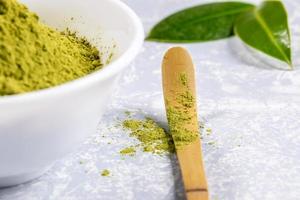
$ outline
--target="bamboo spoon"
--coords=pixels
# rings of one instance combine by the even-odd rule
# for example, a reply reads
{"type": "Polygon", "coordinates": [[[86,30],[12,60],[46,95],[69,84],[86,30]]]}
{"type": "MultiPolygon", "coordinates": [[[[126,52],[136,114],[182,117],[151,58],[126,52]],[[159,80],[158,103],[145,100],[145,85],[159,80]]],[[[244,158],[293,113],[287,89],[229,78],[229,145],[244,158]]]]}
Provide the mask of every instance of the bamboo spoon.
{"type": "MultiPolygon", "coordinates": [[[[195,97],[196,97],[194,66],[191,58],[188,52],[183,48],[179,47],[175,47],[168,50],[165,55],[163,60],[162,69],[163,87],[166,110],[173,108],[177,109],[177,111],[188,115],[182,124],[180,124],[181,128],[197,134],[195,139],[189,144],[179,146],[180,143],[173,137],[184,183],[187,200],[209,200],[208,188],[202,158],[202,153],[200,139],[198,135],[199,131],[199,125],[198,125],[196,101],[189,106],[185,106],[179,103],[178,102],[178,95],[186,93],[188,87],[188,93],[195,97]],[[183,73],[185,77],[184,79],[179,79],[183,73]]],[[[174,126],[174,122],[170,121],[170,117],[168,117],[169,125],[172,134],[172,126],[174,126]]]]}

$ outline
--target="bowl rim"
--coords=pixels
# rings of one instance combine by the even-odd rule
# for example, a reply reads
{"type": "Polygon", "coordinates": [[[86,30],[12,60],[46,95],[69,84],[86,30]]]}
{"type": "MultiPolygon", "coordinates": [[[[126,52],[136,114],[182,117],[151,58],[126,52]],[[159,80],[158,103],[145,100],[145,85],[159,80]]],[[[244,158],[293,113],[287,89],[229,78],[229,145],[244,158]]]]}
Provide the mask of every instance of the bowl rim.
{"type": "Polygon", "coordinates": [[[115,60],[108,64],[103,68],[92,73],[67,82],[63,83],[59,85],[48,88],[17,94],[0,96],[0,105],[6,104],[23,103],[26,101],[39,100],[52,96],[61,95],[67,92],[71,92],[78,89],[86,87],[100,80],[105,80],[115,75],[120,72],[125,68],[129,66],[130,62],[135,58],[143,44],[144,38],[144,31],[142,23],[140,19],[134,11],[128,6],[124,3],[118,0],[107,0],[123,10],[127,14],[130,19],[132,23],[134,32],[133,35],[133,39],[126,50],[115,60]]]}

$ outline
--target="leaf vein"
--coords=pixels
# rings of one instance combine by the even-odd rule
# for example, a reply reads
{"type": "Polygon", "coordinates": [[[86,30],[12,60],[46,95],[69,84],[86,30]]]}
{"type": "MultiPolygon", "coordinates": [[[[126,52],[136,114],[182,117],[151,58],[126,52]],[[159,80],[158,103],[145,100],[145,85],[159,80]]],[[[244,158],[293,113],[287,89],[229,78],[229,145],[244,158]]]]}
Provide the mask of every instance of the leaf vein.
{"type": "Polygon", "coordinates": [[[278,44],[275,37],[274,36],[270,30],[270,29],[267,24],[264,20],[260,15],[258,11],[255,11],[255,18],[256,18],[258,22],[265,31],[266,33],[269,37],[271,41],[277,49],[282,55],[288,64],[291,65],[289,58],[287,57],[283,50],[278,44]]]}

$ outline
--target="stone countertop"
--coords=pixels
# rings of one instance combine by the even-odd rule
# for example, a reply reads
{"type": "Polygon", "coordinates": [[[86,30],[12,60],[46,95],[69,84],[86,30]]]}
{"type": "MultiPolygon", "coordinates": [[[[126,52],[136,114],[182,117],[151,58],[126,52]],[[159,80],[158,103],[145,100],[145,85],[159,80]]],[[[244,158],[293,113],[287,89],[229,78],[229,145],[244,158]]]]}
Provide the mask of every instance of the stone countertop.
{"type": "MultiPolygon", "coordinates": [[[[234,38],[211,42],[183,45],[191,52],[196,66],[197,76],[199,119],[202,124],[203,146],[205,165],[212,200],[295,200],[300,199],[300,126],[298,120],[300,113],[300,57],[295,55],[300,55],[300,1],[290,0],[282,0],[288,9],[292,35],[295,71],[285,71],[259,67],[258,65],[248,64],[234,53],[231,43],[234,38]]],[[[166,122],[163,104],[160,67],[163,53],[172,45],[150,42],[146,42],[142,50],[129,69],[122,78],[114,96],[114,100],[100,122],[97,132],[86,141],[77,151],[55,164],[52,169],[43,176],[27,184],[0,190],[0,200],[93,200],[100,199],[107,200],[124,199],[163,200],[184,199],[180,174],[175,155],[158,156],[149,153],[139,152],[134,156],[120,156],[119,151],[124,147],[137,142],[117,125],[126,117],[125,111],[130,111],[138,118],[150,116],[165,126],[166,122]],[[109,168],[111,175],[103,178],[101,171],[109,168]]],[[[147,32],[152,25],[163,17],[177,10],[205,1],[193,0],[124,0],[128,5],[134,9],[141,18],[147,32]]],[[[249,2],[259,3],[254,0],[249,2]]]]}

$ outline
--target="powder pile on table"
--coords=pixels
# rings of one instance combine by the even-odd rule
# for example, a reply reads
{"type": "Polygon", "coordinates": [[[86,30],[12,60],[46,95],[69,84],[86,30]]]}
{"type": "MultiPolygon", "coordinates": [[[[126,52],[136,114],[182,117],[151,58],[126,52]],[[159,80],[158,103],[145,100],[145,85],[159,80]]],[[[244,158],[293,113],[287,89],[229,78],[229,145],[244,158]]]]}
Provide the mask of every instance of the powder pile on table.
{"type": "Polygon", "coordinates": [[[171,136],[152,119],[148,118],[143,120],[133,119],[128,119],[123,121],[122,125],[124,129],[129,131],[130,136],[136,138],[140,143],[140,144],[127,147],[119,152],[123,155],[132,155],[136,152],[135,148],[142,148],[143,151],[152,153],[157,154],[174,153],[174,146],[173,141],[171,136]]]}

